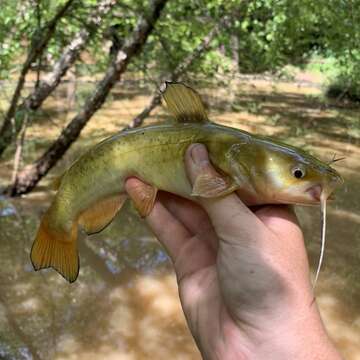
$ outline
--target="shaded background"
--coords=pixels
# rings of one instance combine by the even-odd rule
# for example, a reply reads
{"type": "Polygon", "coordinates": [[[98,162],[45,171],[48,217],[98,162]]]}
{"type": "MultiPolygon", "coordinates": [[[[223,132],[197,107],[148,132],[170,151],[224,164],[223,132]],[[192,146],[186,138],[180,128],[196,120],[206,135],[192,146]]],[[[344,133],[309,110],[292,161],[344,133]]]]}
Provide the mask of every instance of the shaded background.
{"type": "MultiPolygon", "coordinates": [[[[0,16],[0,184],[2,191],[0,204],[0,359],[200,359],[199,354],[187,329],[178,299],[176,281],[168,256],[128,203],[106,230],[90,237],[80,236],[81,271],[76,283],[69,285],[54,271],[33,272],[29,259],[31,244],[41,216],[53,197],[52,182],[87,148],[125,128],[169,120],[160,103],[157,89],[164,80],[179,79],[196,88],[203,95],[212,121],[266,135],[303,147],[326,162],[335,156],[346,158],[333,165],[345,178],[345,184],[329,206],[327,245],[324,264],[317,286],[316,295],[325,324],[331,337],[347,359],[360,359],[360,197],[359,193],[360,147],[359,85],[360,1],[354,1],[192,1],[113,1],[77,0],[59,1],[45,0],[17,2],[2,0],[0,16]]],[[[320,217],[318,208],[296,207],[303,226],[312,270],[316,269],[320,248],[320,217]]]]}

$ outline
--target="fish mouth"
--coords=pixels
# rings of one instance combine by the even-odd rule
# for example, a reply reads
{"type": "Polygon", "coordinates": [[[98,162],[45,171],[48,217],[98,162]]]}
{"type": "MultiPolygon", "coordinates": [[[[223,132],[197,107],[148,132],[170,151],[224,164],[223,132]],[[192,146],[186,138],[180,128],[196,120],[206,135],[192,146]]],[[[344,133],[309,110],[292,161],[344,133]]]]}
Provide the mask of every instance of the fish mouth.
{"type": "MultiPolygon", "coordinates": [[[[309,194],[311,196],[312,200],[314,200],[317,202],[321,202],[321,195],[324,191],[323,187],[319,184],[317,184],[309,187],[305,192],[309,194]]],[[[330,201],[335,200],[335,196],[333,192],[329,193],[328,192],[327,197],[325,194],[326,199],[330,201]]]]}
{"type": "Polygon", "coordinates": [[[334,194],[334,190],[338,187],[343,184],[344,180],[342,178],[339,174],[336,174],[332,176],[324,183],[319,183],[312,185],[307,188],[305,192],[309,194],[312,200],[314,200],[317,202],[321,202],[322,197],[323,198],[327,200],[334,200],[335,198],[334,194]]]}
{"type": "Polygon", "coordinates": [[[321,198],[321,194],[323,190],[322,186],[320,184],[316,184],[309,187],[306,191],[311,197],[314,200],[318,202],[320,202],[321,198]]]}

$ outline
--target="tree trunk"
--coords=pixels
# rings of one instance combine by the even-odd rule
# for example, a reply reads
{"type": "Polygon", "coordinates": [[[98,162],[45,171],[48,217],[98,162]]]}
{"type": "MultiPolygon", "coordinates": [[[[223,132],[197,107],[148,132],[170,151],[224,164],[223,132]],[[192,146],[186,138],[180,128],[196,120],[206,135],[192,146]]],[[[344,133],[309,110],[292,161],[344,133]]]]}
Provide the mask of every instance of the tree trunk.
{"type": "Polygon", "coordinates": [[[19,135],[16,142],[16,148],[14,157],[14,161],[12,178],[12,182],[13,184],[16,180],[18,175],[18,171],[19,171],[22,158],[23,144],[24,146],[25,136],[28,124],[28,114],[26,114],[25,117],[24,122],[23,120],[21,131],[20,129],[19,135]]]}
{"type": "Polygon", "coordinates": [[[14,137],[14,134],[19,132],[22,126],[22,121],[19,124],[15,116],[18,102],[24,85],[26,76],[31,67],[31,65],[42,53],[55,31],[58,22],[64,15],[74,1],[75,0],[68,0],[62,8],[58,11],[54,17],[42,30],[38,31],[34,34],[28,55],[23,66],[8,110],[3,120],[3,123],[0,132],[0,156],[14,137]]]}
{"type": "Polygon", "coordinates": [[[28,192],[32,190],[44,175],[52,168],[68,149],[77,138],[83,128],[92,116],[103,104],[114,85],[125,71],[129,62],[142,48],[153,29],[156,22],[160,15],[161,11],[168,0],[153,0],[146,14],[141,16],[133,32],[125,41],[123,46],[114,57],[108,68],[104,77],[98,84],[93,93],[88,97],[82,110],[75,116],[43,155],[32,164],[24,168],[19,174],[17,181],[6,192],[13,196],[17,196],[28,192]]]}
{"type": "Polygon", "coordinates": [[[12,117],[16,119],[15,126],[11,126],[11,117],[9,121],[6,120],[11,114],[6,116],[2,127],[0,131],[0,158],[4,151],[11,143],[21,129],[25,116],[28,111],[34,111],[38,109],[47,98],[56,88],[69,69],[77,59],[80,53],[85,47],[93,34],[99,26],[104,16],[115,4],[117,0],[102,0],[89,17],[87,24],[74,38],[65,49],[60,58],[54,65],[51,73],[48,74],[44,80],[40,82],[33,92],[27,96],[25,100],[16,108],[12,110],[12,117]]]}
{"type": "Polygon", "coordinates": [[[75,110],[76,105],[76,101],[77,83],[76,68],[73,68],[72,71],[68,71],[68,80],[66,98],[66,105],[67,109],[66,122],[68,122],[69,121],[71,116],[71,112],[75,110]]]}

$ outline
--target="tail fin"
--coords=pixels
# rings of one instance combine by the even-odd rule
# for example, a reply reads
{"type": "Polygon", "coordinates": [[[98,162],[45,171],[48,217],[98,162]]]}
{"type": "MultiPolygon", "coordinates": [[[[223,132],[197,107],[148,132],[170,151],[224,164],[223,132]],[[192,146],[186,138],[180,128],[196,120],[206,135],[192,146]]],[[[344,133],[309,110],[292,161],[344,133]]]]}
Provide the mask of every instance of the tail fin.
{"type": "Polygon", "coordinates": [[[71,283],[77,279],[79,271],[79,260],[77,250],[77,223],[74,223],[72,230],[70,234],[62,231],[57,231],[49,226],[49,217],[47,212],[42,220],[35,240],[32,247],[30,257],[35,270],[51,267],[63,276],[67,280],[71,283]]]}

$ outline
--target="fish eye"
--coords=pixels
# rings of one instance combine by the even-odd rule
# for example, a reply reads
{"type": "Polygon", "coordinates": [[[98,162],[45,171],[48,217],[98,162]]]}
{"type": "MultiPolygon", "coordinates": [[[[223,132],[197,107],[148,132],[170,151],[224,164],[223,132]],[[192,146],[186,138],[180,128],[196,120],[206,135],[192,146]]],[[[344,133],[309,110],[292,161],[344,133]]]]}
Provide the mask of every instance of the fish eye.
{"type": "Polygon", "coordinates": [[[306,173],[304,168],[297,166],[292,169],[292,173],[295,178],[300,179],[304,177],[306,173]]]}

